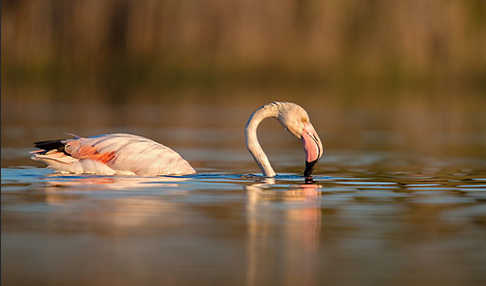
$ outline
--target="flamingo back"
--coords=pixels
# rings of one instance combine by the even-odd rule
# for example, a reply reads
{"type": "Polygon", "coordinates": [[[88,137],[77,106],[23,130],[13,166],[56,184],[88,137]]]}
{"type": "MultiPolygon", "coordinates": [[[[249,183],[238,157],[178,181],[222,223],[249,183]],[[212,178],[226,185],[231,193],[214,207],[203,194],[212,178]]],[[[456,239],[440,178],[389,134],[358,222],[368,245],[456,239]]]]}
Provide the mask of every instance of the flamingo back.
{"type": "Polygon", "coordinates": [[[63,152],[57,152],[49,154],[50,151],[44,154],[38,153],[33,155],[33,159],[44,161],[52,168],[57,170],[77,173],[116,174],[134,174],[142,176],[171,175],[176,175],[193,174],[195,171],[186,160],[185,160],[175,151],[165,146],[150,139],[135,135],[120,133],[114,134],[105,134],[92,137],[82,138],[84,137],[63,140],[64,147],[63,152]]]}

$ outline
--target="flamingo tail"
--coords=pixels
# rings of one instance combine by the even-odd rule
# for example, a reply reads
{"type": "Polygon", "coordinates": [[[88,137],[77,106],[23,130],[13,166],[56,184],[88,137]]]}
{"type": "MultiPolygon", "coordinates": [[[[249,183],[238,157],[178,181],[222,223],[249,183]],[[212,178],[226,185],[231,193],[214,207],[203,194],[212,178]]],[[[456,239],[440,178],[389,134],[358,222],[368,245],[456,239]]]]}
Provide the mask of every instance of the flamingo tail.
{"type": "Polygon", "coordinates": [[[63,153],[67,155],[69,155],[65,150],[65,139],[58,139],[56,140],[50,140],[34,142],[34,146],[40,149],[44,150],[44,152],[48,152],[52,150],[56,150],[63,153]]]}

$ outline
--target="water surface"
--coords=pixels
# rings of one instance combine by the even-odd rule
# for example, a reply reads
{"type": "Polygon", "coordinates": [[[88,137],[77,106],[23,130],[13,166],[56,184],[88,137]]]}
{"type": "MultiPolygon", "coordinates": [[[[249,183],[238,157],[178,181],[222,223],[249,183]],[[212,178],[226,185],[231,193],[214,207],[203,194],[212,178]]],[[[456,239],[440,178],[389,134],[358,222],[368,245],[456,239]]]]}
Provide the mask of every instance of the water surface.
{"type": "Polygon", "coordinates": [[[2,282],[6,285],[151,285],[323,285],[327,284],[384,285],[486,285],[486,173],[484,121],[484,114],[473,104],[450,107],[451,120],[419,104],[409,109],[399,104],[387,111],[350,105],[340,111],[338,103],[308,107],[311,117],[324,142],[327,156],[316,166],[315,184],[305,184],[301,175],[304,167],[302,146],[275,122],[265,122],[259,131],[262,143],[279,175],[273,180],[263,179],[243,144],[242,128],[255,103],[251,100],[238,106],[186,103],[168,105],[98,106],[92,109],[66,103],[21,105],[10,97],[2,138],[2,282]],[[59,175],[28,159],[32,141],[65,136],[64,132],[91,135],[110,131],[137,133],[160,141],[177,150],[197,169],[198,174],[180,177],[124,177],[59,175]],[[422,117],[423,125],[412,125],[417,116],[422,117]],[[80,115],[89,113],[80,123],[80,115]]]}

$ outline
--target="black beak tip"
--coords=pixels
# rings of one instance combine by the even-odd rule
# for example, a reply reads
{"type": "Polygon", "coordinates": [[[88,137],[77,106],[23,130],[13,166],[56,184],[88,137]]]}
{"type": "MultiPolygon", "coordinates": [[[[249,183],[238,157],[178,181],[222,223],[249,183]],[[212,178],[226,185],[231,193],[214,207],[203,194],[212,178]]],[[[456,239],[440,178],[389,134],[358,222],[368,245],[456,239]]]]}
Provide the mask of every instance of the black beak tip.
{"type": "Polygon", "coordinates": [[[307,181],[307,178],[311,178],[312,180],[312,174],[314,165],[315,165],[318,160],[314,160],[316,161],[308,162],[306,160],[305,166],[304,175],[306,178],[307,181]]]}

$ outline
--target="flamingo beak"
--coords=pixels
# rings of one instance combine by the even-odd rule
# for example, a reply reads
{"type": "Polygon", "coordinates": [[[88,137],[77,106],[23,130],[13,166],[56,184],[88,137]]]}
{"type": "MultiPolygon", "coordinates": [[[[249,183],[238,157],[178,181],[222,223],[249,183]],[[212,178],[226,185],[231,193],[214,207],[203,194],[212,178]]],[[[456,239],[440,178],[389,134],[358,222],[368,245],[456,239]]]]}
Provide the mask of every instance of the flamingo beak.
{"type": "Polygon", "coordinates": [[[312,125],[308,124],[304,129],[302,136],[302,140],[306,156],[304,175],[306,178],[310,178],[312,174],[314,165],[316,164],[318,160],[322,157],[324,152],[322,144],[320,139],[312,125]]]}

